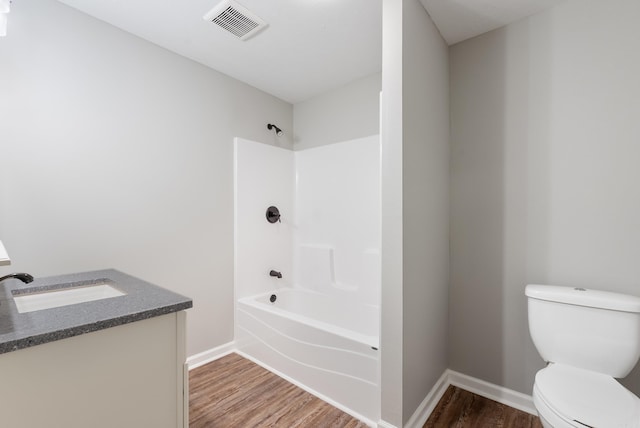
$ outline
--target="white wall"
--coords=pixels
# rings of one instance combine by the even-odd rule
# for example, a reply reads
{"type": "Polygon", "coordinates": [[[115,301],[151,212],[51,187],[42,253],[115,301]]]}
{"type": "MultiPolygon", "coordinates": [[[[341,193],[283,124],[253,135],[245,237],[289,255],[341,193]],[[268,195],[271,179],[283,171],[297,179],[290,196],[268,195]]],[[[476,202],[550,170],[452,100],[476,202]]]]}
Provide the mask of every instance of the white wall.
{"type": "Polygon", "coordinates": [[[17,1],[12,7],[9,36],[0,40],[0,161],[0,236],[14,262],[12,266],[0,268],[0,274],[24,270],[38,276],[113,267],[194,298],[194,308],[188,312],[188,353],[192,355],[233,339],[233,138],[237,136],[272,144],[292,146],[286,135],[292,134],[292,106],[280,100],[85,15],[52,0],[17,1]],[[265,126],[273,121],[285,130],[285,139],[277,139],[265,126]]]}
{"type": "Polygon", "coordinates": [[[365,304],[379,305],[380,272],[380,152],[379,135],[367,137],[298,152],[237,138],[235,148],[235,295],[237,299],[267,292],[276,288],[298,286],[330,294],[348,293],[354,299],[365,304]],[[271,225],[265,218],[265,210],[272,205],[278,207],[282,216],[280,222],[271,225]],[[277,279],[267,275],[271,269],[282,272],[283,278],[277,279]]]}
{"type": "Polygon", "coordinates": [[[448,279],[448,232],[449,228],[448,211],[449,120],[448,111],[448,48],[422,6],[417,0],[384,1],[383,24],[382,195],[382,420],[397,426],[403,426],[413,414],[447,367],[448,279]]]}
{"type": "Polygon", "coordinates": [[[381,73],[376,73],[303,102],[294,105],[294,150],[302,150],[323,145],[365,137],[379,133],[379,98],[381,87],[381,73]]]}
{"type": "Polygon", "coordinates": [[[367,137],[295,152],[296,185],[295,202],[294,266],[297,285],[333,295],[346,293],[356,301],[378,306],[380,302],[380,142],[379,135],[367,137]]]}
{"type": "Polygon", "coordinates": [[[294,165],[294,154],[291,150],[242,139],[236,139],[235,151],[235,299],[261,294],[280,287],[290,287],[294,285],[293,262],[293,232],[295,228],[294,189],[295,184],[294,165]],[[271,223],[267,221],[266,212],[269,206],[277,207],[281,215],[279,222],[271,223]],[[272,277],[268,274],[272,270],[282,273],[282,278],[272,277]]]}
{"type": "MultiPolygon", "coordinates": [[[[451,369],[530,394],[536,371],[544,365],[529,338],[524,287],[528,283],[580,286],[640,295],[640,168],[640,120],[640,57],[637,53],[640,48],[640,3],[635,0],[569,0],[544,13],[451,47],[452,172],[451,369]]],[[[637,369],[626,382],[636,394],[640,393],[640,374],[637,369]]]]}

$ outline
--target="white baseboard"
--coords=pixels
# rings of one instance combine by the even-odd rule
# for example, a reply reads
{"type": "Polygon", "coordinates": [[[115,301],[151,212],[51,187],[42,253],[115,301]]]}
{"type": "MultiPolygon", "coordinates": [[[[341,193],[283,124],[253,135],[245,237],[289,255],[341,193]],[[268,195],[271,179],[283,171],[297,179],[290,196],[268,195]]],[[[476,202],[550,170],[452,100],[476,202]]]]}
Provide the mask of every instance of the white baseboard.
{"type": "Polygon", "coordinates": [[[438,380],[410,418],[405,425],[406,428],[421,428],[425,423],[433,411],[444,394],[449,385],[449,370],[445,370],[438,380]]]}
{"type": "Polygon", "coordinates": [[[229,354],[236,351],[235,344],[236,342],[232,341],[225,344],[219,346],[194,355],[187,358],[186,362],[189,370],[196,368],[229,354]]]}
{"type": "Polygon", "coordinates": [[[448,369],[448,383],[473,393],[528,413],[534,415],[538,415],[534,405],[532,396],[528,395],[469,376],[448,369]]]}
{"type": "MultiPolygon", "coordinates": [[[[486,398],[531,414],[538,415],[531,396],[500,386],[448,369],[447,368],[440,378],[416,410],[405,426],[405,428],[418,428],[424,425],[449,386],[452,385],[486,398]]],[[[380,421],[377,427],[384,428],[396,428],[396,427],[384,421],[380,421]]]]}
{"type": "Polygon", "coordinates": [[[381,420],[377,423],[378,428],[397,428],[396,426],[385,421],[381,420]]]}

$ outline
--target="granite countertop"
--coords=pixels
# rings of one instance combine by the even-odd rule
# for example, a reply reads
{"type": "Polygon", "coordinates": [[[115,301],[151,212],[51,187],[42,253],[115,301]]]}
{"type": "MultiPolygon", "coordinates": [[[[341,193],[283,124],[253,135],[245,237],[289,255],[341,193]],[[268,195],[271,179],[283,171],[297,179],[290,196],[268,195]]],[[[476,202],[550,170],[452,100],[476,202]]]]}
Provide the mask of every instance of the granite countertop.
{"type": "Polygon", "coordinates": [[[0,354],[116,326],[175,312],[193,307],[191,299],[113,269],[95,271],[35,279],[32,283],[27,284],[15,279],[10,279],[0,282],[0,354]],[[12,291],[41,289],[60,288],[71,285],[89,285],[100,282],[107,282],[126,295],[31,312],[19,313],[15,304],[12,291]]]}

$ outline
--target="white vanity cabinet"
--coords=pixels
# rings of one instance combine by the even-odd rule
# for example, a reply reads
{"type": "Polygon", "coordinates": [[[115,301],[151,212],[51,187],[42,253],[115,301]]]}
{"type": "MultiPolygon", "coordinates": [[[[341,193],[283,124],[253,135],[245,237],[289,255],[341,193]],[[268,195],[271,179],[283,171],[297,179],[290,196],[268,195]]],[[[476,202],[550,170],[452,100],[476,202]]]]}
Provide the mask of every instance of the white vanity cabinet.
{"type": "Polygon", "coordinates": [[[0,428],[188,428],[188,380],[185,344],[186,310],[193,306],[192,299],[113,269],[33,279],[24,275],[13,275],[0,282],[0,428]],[[115,292],[97,296],[95,292],[108,288],[115,292]]]}
{"type": "Polygon", "coordinates": [[[188,428],[188,374],[186,369],[185,334],[185,311],[181,310],[80,335],[0,354],[0,427],[20,428],[188,428]]]}

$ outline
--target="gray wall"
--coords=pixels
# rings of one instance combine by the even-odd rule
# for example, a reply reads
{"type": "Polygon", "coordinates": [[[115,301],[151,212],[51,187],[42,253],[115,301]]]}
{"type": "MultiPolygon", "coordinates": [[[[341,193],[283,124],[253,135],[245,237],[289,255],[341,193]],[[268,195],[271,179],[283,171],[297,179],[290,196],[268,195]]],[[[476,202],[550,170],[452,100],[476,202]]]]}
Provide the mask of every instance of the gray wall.
{"type": "Polygon", "coordinates": [[[295,104],[293,109],[294,125],[294,150],[302,150],[328,144],[360,138],[372,135],[379,134],[379,102],[381,86],[381,73],[376,73],[300,103],[295,104]]]}
{"type": "Polygon", "coordinates": [[[383,166],[382,198],[383,236],[382,334],[381,339],[382,361],[382,419],[396,426],[404,426],[447,368],[447,348],[449,252],[449,181],[448,48],[421,4],[416,0],[391,1],[384,1],[383,46],[383,166]]]}
{"type": "Polygon", "coordinates": [[[12,271],[28,271],[38,276],[113,267],[194,298],[194,308],[188,313],[188,353],[193,354],[233,340],[233,136],[290,147],[287,137],[277,140],[266,128],[267,122],[276,122],[288,135],[292,134],[292,105],[110,26],[52,0],[28,0],[13,4],[8,37],[0,40],[0,160],[0,236],[15,264],[0,269],[0,275],[12,271]]]}
{"type": "Polygon", "coordinates": [[[432,21],[418,0],[404,0],[403,53],[403,274],[403,417],[405,423],[427,395],[448,366],[448,337],[449,232],[449,91],[448,48],[432,21]]]}
{"type": "MultiPolygon", "coordinates": [[[[523,21],[453,46],[450,50],[452,143],[451,188],[452,231],[450,364],[453,369],[530,395],[535,372],[544,365],[529,338],[524,288],[527,282],[586,287],[640,295],[640,169],[637,164],[640,157],[640,55],[640,3],[636,0],[572,0],[523,21]]],[[[640,373],[634,373],[626,382],[636,394],[640,392],[640,373]]]]}
{"type": "Polygon", "coordinates": [[[395,0],[383,0],[383,49],[381,115],[381,327],[380,334],[381,388],[381,420],[398,427],[403,425],[402,393],[403,381],[402,363],[403,349],[403,241],[402,180],[403,96],[402,89],[403,53],[402,49],[403,35],[403,3],[395,0]]]}

